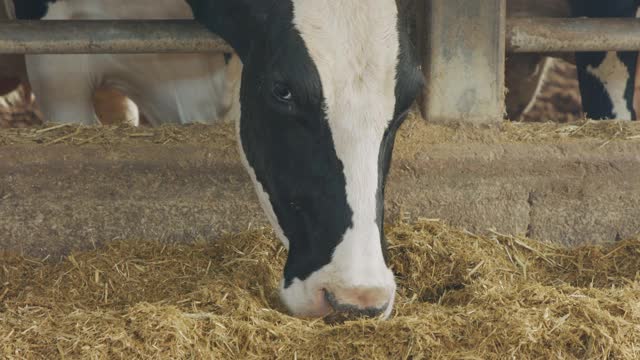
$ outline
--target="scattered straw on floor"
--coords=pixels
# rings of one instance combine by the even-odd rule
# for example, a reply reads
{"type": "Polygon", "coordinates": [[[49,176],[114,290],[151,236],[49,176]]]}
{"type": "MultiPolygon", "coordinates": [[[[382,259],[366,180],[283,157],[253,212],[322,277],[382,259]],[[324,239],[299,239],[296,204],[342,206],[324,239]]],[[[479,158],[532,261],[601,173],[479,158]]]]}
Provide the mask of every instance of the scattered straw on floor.
{"type": "Polygon", "coordinates": [[[98,358],[119,359],[152,358],[190,359],[197,358],[226,359],[280,358],[395,359],[448,358],[465,359],[640,359],[640,240],[622,241],[609,246],[568,249],[524,239],[503,236],[479,237],[426,220],[387,228],[392,261],[399,283],[399,299],[391,321],[361,320],[334,325],[292,318],[282,313],[276,289],[285,253],[268,230],[230,236],[215,245],[166,245],[144,242],[119,242],[94,252],[78,253],[58,263],[5,255],[0,257],[0,358],[98,358]]]}
{"type": "MultiPolygon", "coordinates": [[[[640,122],[618,121],[614,120],[606,121],[583,120],[578,122],[561,124],[548,122],[538,123],[523,123],[503,122],[499,127],[481,128],[474,126],[453,125],[449,126],[429,124],[423,120],[417,112],[412,112],[398,134],[398,144],[407,147],[422,147],[426,144],[463,143],[477,142],[482,143],[552,143],[572,141],[596,140],[604,144],[614,141],[640,141],[640,122]]],[[[222,139],[235,139],[235,132],[233,124],[220,124],[212,126],[196,124],[185,126],[165,125],[154,128],[148,127],[134,127],[126,125],[102,126],[81,126],[69,124],[45,124],[41,126],[22,129],[0,129],[0,146],[15,145],[39,145],[48,146],[61,144],[75,146],[97,145],[105,146],[152,144],[191,144],[214,145],[222,139]]]]}

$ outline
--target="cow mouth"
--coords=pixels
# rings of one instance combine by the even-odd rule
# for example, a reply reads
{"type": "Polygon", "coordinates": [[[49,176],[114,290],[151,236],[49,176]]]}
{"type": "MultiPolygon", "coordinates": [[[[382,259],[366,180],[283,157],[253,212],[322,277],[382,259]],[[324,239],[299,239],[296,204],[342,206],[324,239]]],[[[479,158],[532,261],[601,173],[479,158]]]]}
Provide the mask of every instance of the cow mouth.
{"type": "Polygon", "coordinates": [[[323,317],[323,321],[328,324],[341,324],[347,321],[354,320],[362,318],[371,319],[375,318],[382,319],[386,318],[387,311],[390,304],[388,303],[379,308],[369,307],[365,308],[361,308],[355,305],[350,305],[340,304],[333,293],[332,293],[326,289],[322,289],[324,299],[329,305],[331,309],[330,313],[323,317]]]}

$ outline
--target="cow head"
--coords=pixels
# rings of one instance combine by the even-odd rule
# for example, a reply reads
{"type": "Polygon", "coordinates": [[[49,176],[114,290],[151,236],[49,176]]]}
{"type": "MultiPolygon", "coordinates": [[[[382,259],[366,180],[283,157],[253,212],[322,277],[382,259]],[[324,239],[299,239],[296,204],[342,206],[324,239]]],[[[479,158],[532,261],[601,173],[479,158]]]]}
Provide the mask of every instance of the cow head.
{"type": "Polygon", "coordinates": [[[289,250],[281,290],[282,299],[295,316],[316,317],[335,311],[356,315],[388,316],[392,309],[396,287],[393,275],[386,262],[386,245],[383,236],[383,200],[386,175],[389,167],[396,129],[400,126],[420,87],[422,81],[394,0],[343,1],[337,0],[188,0],[198,21],[230,43],[244,62],[240,100],[242,113],[238,126],[241,152],[264,209],[281,240],[289,250]]]}

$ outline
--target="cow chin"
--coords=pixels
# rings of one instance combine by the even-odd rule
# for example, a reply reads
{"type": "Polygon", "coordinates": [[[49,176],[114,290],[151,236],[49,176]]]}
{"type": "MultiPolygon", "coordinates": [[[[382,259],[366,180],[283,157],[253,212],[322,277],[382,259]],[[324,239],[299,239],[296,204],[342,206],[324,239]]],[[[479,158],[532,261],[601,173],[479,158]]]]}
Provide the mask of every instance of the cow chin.
{"type": "Polygon", "coordinates": [[[349,297],[349,293],[356,294],[361,290],[366,292],[367,287],[352,286],[348,287],[336,287],[336,284],[344,284],[343,277],[337,277],[330,263],[304,280],[296,278],[286,287],[284,279],[280,285],[280,296],[282,301],[293,316],[310,319],[319,318],[338,313],[344,313],[346,319],[351,319],[363,317],[374,317],[381,320],[388,319],[393,309],[395,299],[396,285],[394,276],[391,270],[387,268],[379,274],[375,280],[381,290],[380,294],[384,297],[384,300],[366,299],[366,297],[356,295],[349,297]],[[336,301],[343,303],[336,307],[336,301]]]}

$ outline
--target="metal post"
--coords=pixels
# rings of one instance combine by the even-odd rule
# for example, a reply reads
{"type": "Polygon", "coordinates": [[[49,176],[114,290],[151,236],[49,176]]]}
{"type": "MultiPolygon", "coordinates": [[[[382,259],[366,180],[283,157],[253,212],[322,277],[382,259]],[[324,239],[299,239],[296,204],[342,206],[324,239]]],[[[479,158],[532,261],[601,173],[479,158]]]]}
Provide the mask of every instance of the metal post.
{"type": "Polygon", "coordinates": [[[426,82],[426,86],[423,96],[423,113],[427,121],[440,123],[447,122],[461,122],[478,124],[497,123],[502,121],[504,110],[505,31],[506,25],[506,0],[430,0],[425,2],[427,17],[424,39],[425,49],[423,68],[426,82]]]}
{"type": "MultiPolygon", "coordinates": [[[[416,26],[415,36],[416,40],[417,52],[423,61],[422,67],[426,66],[428,59],[427,39],[426,34],[428,34],[427,17],[427,10],[428,5],[426,0],[416,0],[415,8],[416,26]]],[[[427,116],[425,102],[426,94],[426,86],[422,93],[418,97],[417,104],[421,112],[422,117],[426,119],[427,116]]]]}

